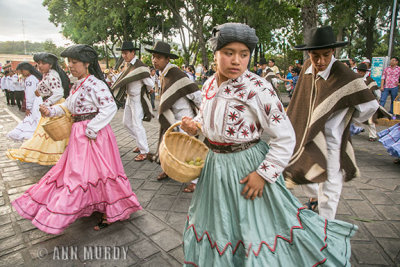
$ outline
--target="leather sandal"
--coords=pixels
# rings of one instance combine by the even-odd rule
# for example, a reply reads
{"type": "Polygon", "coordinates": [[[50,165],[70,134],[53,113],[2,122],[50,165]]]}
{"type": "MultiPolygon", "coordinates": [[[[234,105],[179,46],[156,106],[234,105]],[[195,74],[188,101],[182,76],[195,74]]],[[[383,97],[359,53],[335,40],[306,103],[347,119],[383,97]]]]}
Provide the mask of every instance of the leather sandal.
{"type": "Polygon", "coordinates": [[[136,161],[143,161],[147,159],[147,154],[139,154],[133,159],[136,161]]]}
{"type": "Polygon", "coordinates": [[[97,231],[98,231],[107,227],[112,224],[108,222],[106,218],[102,217],[96,226],[94,226],[94,230],[97,231]]]}
{"type": "Polygon", "coordinates": [[[183,190],[183,192],[188,193],[193,193],[195,191],[196,185],[197,184],[191,183],[190,184],[186,186],[183,190]]]}
{"type": "Polygon", "coordinates": [[[305,207],[310,210],[315,211],[318,206],[318,200],[312,201],[311,197],[308,201],[308,202],[305,203],[304,206],[305,207]]]}
{"type": "Polygon", "coordinates": [[[133,151],[133,153],[140,153],[140,150],[137,146],[133,151]]]}
{"type": "Polygon", "coordinates": [[[164,172],[163,172],[159,174],[157,178],[158,182],[159,181],[163,180],[170,177],[164,172]]]}

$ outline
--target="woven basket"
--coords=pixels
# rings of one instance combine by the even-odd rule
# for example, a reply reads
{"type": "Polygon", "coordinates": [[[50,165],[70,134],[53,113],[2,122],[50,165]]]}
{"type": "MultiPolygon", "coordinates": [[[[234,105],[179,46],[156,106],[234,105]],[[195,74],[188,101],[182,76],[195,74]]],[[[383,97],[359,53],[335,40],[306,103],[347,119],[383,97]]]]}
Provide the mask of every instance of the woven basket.
{"type": "Polygon", "coordinates": [[[393,114],[398,115],[400,115],[400,95],[399,95],[394,99],[393,104],[393,114]]]}
{"type": "Polygon", "coordinates": [[[60,141],[65,139],[69,137],[71,132],[72,122],[71,114],[70,114],[69,110],[60,105],[60,106],[64,111],[66,114],[62,116],[53,118],[52,117],[49,121],[42,125],[46,133],[55,141],[60,141]]]}
{"type": "Polygon", "coordinates": [[[205,161],[208,152],[208,148],[205,144],[194,137],[178,132],[172,132],[173,129],[181,124],[181,122],[177,122],[167,129],[163,137],[159,150],[159,156],[162,169],[168,176],[177,181],[184,183],[189,182],[199,176],[204,165],[204,163],[200,166],[190,165],[185,162],[196,159],[198,157],[205,161]]]}

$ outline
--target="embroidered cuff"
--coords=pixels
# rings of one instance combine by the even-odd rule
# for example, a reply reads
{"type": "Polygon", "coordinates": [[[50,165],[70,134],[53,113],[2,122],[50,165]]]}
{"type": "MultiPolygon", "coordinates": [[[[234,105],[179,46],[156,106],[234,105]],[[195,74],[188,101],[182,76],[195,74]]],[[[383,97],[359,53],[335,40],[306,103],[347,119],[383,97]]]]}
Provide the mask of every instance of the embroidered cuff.
{"type": "Polygon", "coordinates": [[[91,139],[95,139],[97,137],[97,133],[89,128],[87,127],[85,131],[85,135],[89,138],[91,139]]]}
{"type": "Polygon", "coordinates": [[[49,116],[47,117],[53,117],[57,116],[57,112],[56,107],[48,107],[48,108],[50,112],[49,116]]]}
{"type": "Polygon", "coordinates": [[[261,164],[256,171],[256,172],[268,182],[271,183],[275,183],[278,178],[281,174],[281,168],[275,165],[264,161],[261,164]]]}

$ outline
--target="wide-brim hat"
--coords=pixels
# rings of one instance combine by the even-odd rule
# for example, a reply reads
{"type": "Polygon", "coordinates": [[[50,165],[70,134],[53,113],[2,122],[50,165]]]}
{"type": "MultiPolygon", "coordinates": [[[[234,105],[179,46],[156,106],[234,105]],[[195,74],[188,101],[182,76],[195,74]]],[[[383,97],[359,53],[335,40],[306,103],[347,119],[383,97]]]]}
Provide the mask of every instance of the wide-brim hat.
{"type": "Polygon", "coordinates": [[[293,47],[297,50],[314,50],[339,47],[347,45],[349,43],[346,41],[336,41],[336,39],[333,30],[331,26],[323,26],[325,27],[315,28],[311,29],[311,38],[309,42],[310,43],[300,45],[293,47]]]}
{"type": "Polygon", "coordinates": [[[164,55],[172,59],[176,59],[180,57],[176,55],[171,53],[171,48],[169,44],[161,41],[159,41],[154,45],[153,49],[149,49],[145,48],[145,50],[151,53],[154,53],[164,55]]]}
{"type": "Polygon", "coordinates": [[[368,71],[368,68],[366,64],[365,63],[361,63],[357,66],[357,70],[363,71],[367,72],[365,71],[368,71]]]}
{"type": "Polygon", "coordinates": [[[116,48],[117,51],[132,50],[139,50],[139,48],[135,47],[134,48],[133,42],[129,41],[123,41],[121,48],[116,48]]]}
{"type": "Polygon", "coordinates": [[[262,57],[259,62],[260,65],[268,64],[267,60],[263,57],[262,57]]]}

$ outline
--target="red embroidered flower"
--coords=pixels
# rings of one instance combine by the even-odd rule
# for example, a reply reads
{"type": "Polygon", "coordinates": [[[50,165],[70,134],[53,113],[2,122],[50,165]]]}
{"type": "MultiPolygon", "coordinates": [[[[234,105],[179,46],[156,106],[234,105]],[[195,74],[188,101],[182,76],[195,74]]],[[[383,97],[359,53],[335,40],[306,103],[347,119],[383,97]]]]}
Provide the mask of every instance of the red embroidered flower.
{"type": "Polygon", "coordinates": [[[247,129],[243,129],[241,132],[241,133],[244,137],[248,137],[249,131],[247,129]]]}
{"type": "Polygon", "coordinates": [[[231,93],[231,89],[228,87],[227,86],[224,90],[224,91],[226,94],[230,94],[231,93]]]}
{"type": "Polygon", "coordinates": [[[280,120],[282,120],[281,116],[278,114],[272,116],[272,121],[278,123],[280,123],[280,120]]]}
{"type": "Polygon", "coordinates": [[[228,116],[232,122],[233,121],[236,120],[238,118],[238,114],[235,112],[230,112],[230,114],[228,116]]]}
{"type": "Polygon", "coordinates": [[[227,132],[229,136],[233,136],[236,132],[234,128],[230,127],[229,128],[229,129],[225,131],[227,132]]]}
{"type": "Polygon", "coordinates": [[[276,96],[276,94],[275,90],[271,89],[268,89],[271,96],[276,96]]]}
{"type": "Polygon", "coordinates": [[[261,87],[263,84],[261,80],[257,80],[254,84],[259,87],[261,87]]]}
{"type": "Polygon", "coordinates": [[[268,165],[264,163],[263,163],[260,168],[264,171],[265,171],[269,170],[269,165],[268,165]]]}
{"type": "Polygon", "coordinates": [[[243,99],[244,95],[244,92],[240,92],[238,95],[239,98],[243,99]]]}

